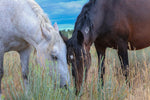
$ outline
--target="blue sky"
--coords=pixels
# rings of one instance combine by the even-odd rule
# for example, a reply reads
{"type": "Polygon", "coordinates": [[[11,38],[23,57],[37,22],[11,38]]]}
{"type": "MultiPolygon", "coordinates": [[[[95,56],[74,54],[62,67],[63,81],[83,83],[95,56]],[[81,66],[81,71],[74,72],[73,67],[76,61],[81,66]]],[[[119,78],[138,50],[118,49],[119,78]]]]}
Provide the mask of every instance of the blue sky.
{"type": "Polygon", "coordinates": [[[74,26],[76,19],[82,8],[85,3],[89,1],[87,0],[35,0],[43,9],[45,13],[47,13],[52,23],[53,23],[57,22],[60,30],[65,29],[73,29],[74,27],[74,26]]]}

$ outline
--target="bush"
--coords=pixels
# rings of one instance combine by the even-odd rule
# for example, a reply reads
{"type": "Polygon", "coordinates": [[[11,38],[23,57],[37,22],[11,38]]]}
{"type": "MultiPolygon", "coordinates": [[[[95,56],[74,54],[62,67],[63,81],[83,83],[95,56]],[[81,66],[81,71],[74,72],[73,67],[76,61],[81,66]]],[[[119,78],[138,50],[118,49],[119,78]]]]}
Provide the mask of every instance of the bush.
{"type": "Polygon", "coordinates": [[[73,30],[67,29],[69,30],[61,30],[61,33],[68,38],[70,38],[72,36],[73,30]]]}

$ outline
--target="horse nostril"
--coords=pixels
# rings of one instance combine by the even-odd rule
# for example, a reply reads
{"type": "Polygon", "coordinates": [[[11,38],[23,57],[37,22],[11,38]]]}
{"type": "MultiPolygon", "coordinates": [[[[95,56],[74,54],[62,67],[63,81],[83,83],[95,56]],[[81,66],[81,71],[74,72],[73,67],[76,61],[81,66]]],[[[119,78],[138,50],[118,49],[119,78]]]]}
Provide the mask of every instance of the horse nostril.
{"type": "Polygon", "coordinates": [[[67,84],[66,86],[65,84],[63,88],[65,88],[67,91],[68,88],[67,84]]]}
{"type": "Polygon", "coordinates": [[[68,85],[64,84],[66,85],[60,86],[60,88],[67,89],[68,89],[68,85]]]}

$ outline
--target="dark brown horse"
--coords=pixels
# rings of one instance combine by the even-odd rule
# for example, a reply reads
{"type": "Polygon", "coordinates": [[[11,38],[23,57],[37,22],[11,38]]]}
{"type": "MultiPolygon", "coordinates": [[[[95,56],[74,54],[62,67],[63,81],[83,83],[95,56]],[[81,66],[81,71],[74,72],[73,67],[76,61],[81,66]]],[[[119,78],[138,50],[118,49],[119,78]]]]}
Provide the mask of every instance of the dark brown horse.
{"type": "Polygon", "coordinates": [[[77,19],[72,37],[65,43],[67,43],[68,53],[68,62],[72,64],[73,70],[72,68],[73,75],[75,78],[77,90],[79,90],[83,79],[83,75],[84,67],[86,70],[86,74],[90,66],[91,60],[90,53],[89,51],[92,44],[94,43],[97,51],[98,59],[98,65],[101,66],[101,77],[103,81],[103,75],[105,72],[104,62],[105,56],[105,52],[107,47],[117,49],[119,58],[120,59],[122,71],[126,78],[126,80],[129,72],[128,67],[129,64],[128,59],[128,55],[127,51],[129,47],[128,44],[130,44],[131,48],[131,50],[136,49],[136,50],[144,48],[150,46],[150,0],[90,0],[83,8],[77,19]],[[99,62],[102,61],[102,63],[99,62]]]}

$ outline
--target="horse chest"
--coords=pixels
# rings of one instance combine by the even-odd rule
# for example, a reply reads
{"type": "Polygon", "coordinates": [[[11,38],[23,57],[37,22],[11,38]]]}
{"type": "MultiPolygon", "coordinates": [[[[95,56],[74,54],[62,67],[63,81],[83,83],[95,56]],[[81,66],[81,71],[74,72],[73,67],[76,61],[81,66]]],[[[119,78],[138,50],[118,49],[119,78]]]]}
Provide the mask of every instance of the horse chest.
{"type": "Polygon", "coordinates": [[[100,36],[95,40],[94,44],[95,43],[100,46],[103,47],[107,48],[108,47],[113,48],[117,48],[118,40],[119,42],[119,37],[114,35],[115,34],[111,34],[109,35],[104,36],[100,36]]]}

